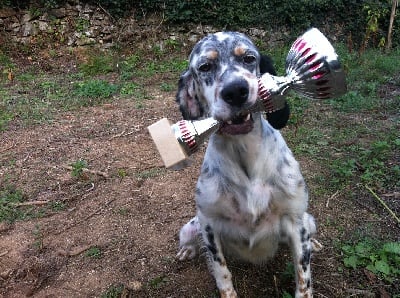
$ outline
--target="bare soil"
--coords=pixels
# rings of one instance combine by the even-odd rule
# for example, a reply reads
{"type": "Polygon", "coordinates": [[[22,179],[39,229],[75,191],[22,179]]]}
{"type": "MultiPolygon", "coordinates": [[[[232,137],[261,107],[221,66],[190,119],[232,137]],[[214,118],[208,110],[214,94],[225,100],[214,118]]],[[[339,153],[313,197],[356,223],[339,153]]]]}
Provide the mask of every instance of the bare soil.
{"type": "MultiPolygon", "coordinates": [[[[12,184],[23,191],[26,201],[33,205],[20,208],[43,208],[43,215],[32,219],[0,224],[0,297],[98,297],[109,294],[118,286],[123,288],[121,297],[218,297],[215,283],[208,271],[204,255],[188,262],[179,262],[175,258],[178,247],[178,230],[195,214],[194,190],[205,147],[193,157],[193,165],[180,171],[165,170],[146,127],[165,116],[175,122],[181,118],[174,100],[175,92],[162,92],[149,82],[150,99],[139,109],[131,99],[114,99],[100,106],[83,108],[78,111],[59,112],[51,122],[24,126],[16,119],[1,135],[0,158],[0,182],[12,184]],[[80,177],[73,177],[68,166],[80,159],[87,161],[89,171],[80,177]],[[65,206],[60,210],[48,207],[57,202],[65,206]],[[94,246],[99,254],[89,254],[94,246]]],[[[385,212],[375,211],[379,208],[372,198],[358,198],[362,204],[357,204],[346,191],[334,192],[324,198],[313,195],[313,185],[310,185],[310,211],[319,223],[318,238],[325,248],[312,257],[313,285],[316,297],[387,297],[399,291],[388,286],[380,279],[366,271],[350,271],[343,266],[339,243],[351,239],[356,228],[362,233],[367,226],[373,225],[376,234],[396,234],[399,230],[385,212]]],[[[241,297],[282,297],[284,291],[293,294],[294,280],[287,264],[291,261],[288,249],[283,247],[278,256],[267,264],[255,266],[231,260],[228,264],[232,271],[234,283],[241,297]]],[[[325,165],[299,156],[306,180],[324,169],[325,165]]],[[[168,79],[177,82],[179,72],[168,79]]],[[[283,134],[294,127],[283,129],[283,134]]]]}

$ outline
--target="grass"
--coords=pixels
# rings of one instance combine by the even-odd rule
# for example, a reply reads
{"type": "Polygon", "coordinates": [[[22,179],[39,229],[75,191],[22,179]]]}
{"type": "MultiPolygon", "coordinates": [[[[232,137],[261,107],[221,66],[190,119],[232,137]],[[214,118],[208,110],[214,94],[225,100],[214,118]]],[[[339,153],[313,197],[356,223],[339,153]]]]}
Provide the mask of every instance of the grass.
{"type": "Polygon", "coordinates": [[[96,259],[100,259],[102,257],[102,253],[100,248],[95,246],[94,247],[90,247],[85,253],[84,255],[87,257],[96,259]]]}

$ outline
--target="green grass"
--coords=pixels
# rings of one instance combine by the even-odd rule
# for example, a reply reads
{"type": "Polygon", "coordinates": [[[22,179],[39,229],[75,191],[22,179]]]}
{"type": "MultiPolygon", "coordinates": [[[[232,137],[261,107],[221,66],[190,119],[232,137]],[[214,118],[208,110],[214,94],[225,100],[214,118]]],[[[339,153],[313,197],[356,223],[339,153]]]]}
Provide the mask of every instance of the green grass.
{"type": "Polygon", "coordinates": [[[112,72],[115,70],[115,64],[114,59],[112,55],[102,54],[97,54],[99,55],[94,55],[90,57],[88,62],[84,63],[79,66],[79,70],[86,76],[88,76],[92,77],[96,75],[105,74],[112,72]]]}
{"type": "Polygon", "coordinates": [[[0,222],[14,222],[14,221],[27,218],[29,216],[30,212],[17,207],[16,208],[16,204],[20,203],[26,200],[26,199],[21,191],[12,187],[8,186],[0,190],[0,222]]]}
{"type": "Polygon", "coordinates": [[[95,247],[90,247],[85,253],[84,255],[87,257],[96,259],[100,259],[102,256],[101,249],[99,247],[93,246],[95,247]]]}
{"type": "Polygon", "coordinates": [[[100,297],[103,298],[115,298],[128,297],[132,297],[129,295],[129,296],[125,296],[130,293],[129,292],[129,291],[125,286],[121,284],[116,284],[118,285],[112,285],[103,293],[102,293],[100,297]],[[124,293],[125,295],[123,295],[124,293]]]}
{"type": "Polygon", "coordinates": [[[82,106],[98,104],[101,99],[106,99],[117,93],[118,89],[117,85],[107,82],[109,81],[95,79],[91,79],[86,81],[77,83],[74,85],[73,96],[81,99],[82,106]]]}

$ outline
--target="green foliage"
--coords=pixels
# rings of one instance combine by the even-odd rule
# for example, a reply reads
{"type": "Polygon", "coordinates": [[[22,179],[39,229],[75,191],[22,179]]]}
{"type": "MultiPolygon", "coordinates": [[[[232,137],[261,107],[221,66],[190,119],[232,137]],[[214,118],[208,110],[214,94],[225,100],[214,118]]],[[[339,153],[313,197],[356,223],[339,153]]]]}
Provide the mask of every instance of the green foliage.
{"type": "Polygon", "coordinates": [[[102,254],[100,248],[99,248],[95,246],[90,248],[85,252],[85,256],[88,257],[97,259],[101,258],[102,254]]]}
{"type": "Polygon", "coordinates": [[[158,276],[149,281],[148,285],[152,288],[156,288],[157,289],[161,287],[166,284],[169,280],[167,277],[163,276],[158,276]]]}
{"type": "Polygon", "coordinates": [[[124,297],[120,295],[122,295],[125,288],[125,286],[123,285],[112,285],[107,289],[105,293],[104,293],[99,297],[104,298],[117,298],[124,297]]]}
{"type": "Polygon", "coordinates": [[[71,164],[72,169],[71,174],[71,176],[77,178],[81,178],[83,174],[83,171],[86,167],[87,169],[87,162],[84,160],[80,159],[75,162],[71,164]]]}
{"type": "Polygon", "coordinates": [[[88,62],[84,63],[79,66],[79,70],[86,76],[91,76],[109,73],[113,71],[114,69],[113,60],[112,56],[108,55],[95,55],[91,56],[88,62]]]}
{"type": "MultiPolygon", "coordinates": [[[[118,91],[118,86],[110,83],[104,80],[100,80],[94,79],[96,80],[90,80],[83,82],[76,83],[74,93],[75,96],[80,97],[91,99],[109,98],[118,91]]],[[[82,104],[83,106],[88,105],[92,105],[96,103],[90,100],[85,103],[83,100],[82,104]]]]}
{"type": "Polygon", "coordinates": [[[392,283],[395,278],[400,276],[400,242],[394,242],[378,243],[375,241],[368,239],[362,241],[355,244],[347,244],[342,246],[341,249],[344,255],[343,263],[348,268],[356,269],[360,267],[364,268],[392,283]]]}
{"type": "Polygon", "coordinates": [[[25,199],[21,191],[12,187],[6,187],[0,190],[0,222],[6,221],[7,222],[13,222],[16,220],[22,219],[27,215],[22,209],[18,209],[15,204],[23,202],[25,199]]]}

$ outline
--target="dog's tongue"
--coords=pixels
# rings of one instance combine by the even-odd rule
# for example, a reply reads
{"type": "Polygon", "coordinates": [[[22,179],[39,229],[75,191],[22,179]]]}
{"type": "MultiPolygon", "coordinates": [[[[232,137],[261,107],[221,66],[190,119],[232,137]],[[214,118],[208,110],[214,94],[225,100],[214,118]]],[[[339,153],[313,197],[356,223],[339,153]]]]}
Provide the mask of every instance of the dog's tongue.
{"type": "Polygon", "coordinates": [[[220,133],[233,135],[246,134],[250,132],[253,128],[253,121],[249,120],[239,124],[233,124],[235,123],[229,124],[225,122],[222,124],[219,130],[220,133]]]}

